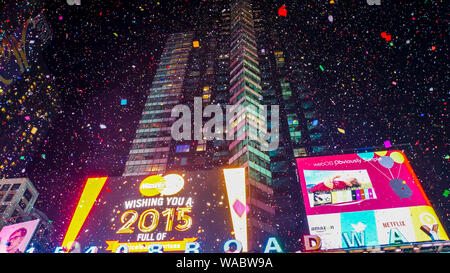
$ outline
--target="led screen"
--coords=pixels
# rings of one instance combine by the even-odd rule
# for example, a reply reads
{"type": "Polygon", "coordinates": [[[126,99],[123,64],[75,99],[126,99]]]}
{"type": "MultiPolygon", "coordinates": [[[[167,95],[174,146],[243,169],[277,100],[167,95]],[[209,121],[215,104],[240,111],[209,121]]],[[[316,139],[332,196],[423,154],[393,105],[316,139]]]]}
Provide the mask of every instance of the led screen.
{"type": "MultiPolygon", "coordinates": [[[[221,170],[203,171],[178,173],[178,172],[149,176],[135,176],[88,179],[70,225],[63,245],[75,240],[84,248],[91,246],[96,246],[100,252],[116,252],[121,245],[126,245],[129,252],[147,252],[158,245],[163,247],[163,252],[184,252],[186,248],[186,243],[197,242],[200,247],[199,252],[223,252],[223,246],[226,241],[237,238],[241,241],[246,237],[246,229],[239,226],[239,219],[246,219],[245,184],[245,176],[244,169],[230,169],[236,171],[228,172],[221,170]]],[[[242,242],[245,248],[247,242],[242,242]]]]}
{"type": "Polygon", "coordinates": [[[26,249],[26,248],[30,241],[39,223],[39,219],[35,220],[20,223],[6,226],[1,229],[0,234],[0,253],[23,253],[26,249]]]}
{"type": "Polygon", "coordinates": [[[322,249],[346,248],[412,242],[438,240],[449,240],[408,161],[405,155],[401,150],[340,155],[303,158],[297,158],[297,163],[310,233],[321,237],[322,249]]]}

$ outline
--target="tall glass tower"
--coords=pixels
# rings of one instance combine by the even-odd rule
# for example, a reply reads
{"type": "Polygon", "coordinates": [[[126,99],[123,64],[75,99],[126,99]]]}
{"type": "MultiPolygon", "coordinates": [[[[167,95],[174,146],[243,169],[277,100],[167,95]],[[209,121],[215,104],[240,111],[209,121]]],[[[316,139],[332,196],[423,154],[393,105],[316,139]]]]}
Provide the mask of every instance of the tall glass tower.
{"type": "MultiPolygon", "coordinates": [[[[265,117],[250,109],[260,109],[263,97],[260,82],[261,83],[252,6],[248,0],[234,0],[231,5],[230,52],[230,97],[229,101],[237,113],[232,120],[233,124],[232,128],[233,140],[229,145],[230,155],[228,165],[245,167],[248,181],[249,219],[249,233],[254,237],[249,240],[254,244],[261,245],[265,239],[266,234],[274,234],[273,227],[270,223],[274,213],[271,203],[273,192],[271,188],[272,175],[270,169],[270,158],[263,146],[265,142],[260,139],[258,129],[259,123],[266,123],[265,117]]],[[[252,244],[248,248],[252,250],[252,244]]]]}
{"type": "Polygon", "coordinates": [[[192,32],[171,34],[168,38],[139,123],[123,176],[152,175],[175,171],[217,168],[244,167],[246,174],[246,199],[248,243],[248,252],[260,251],[268,236],[277,234],[273,223],[275,212],[273,202],[272,177],[269,154],[259,132],[259,125],[267,123],[266,115],[260,115],[258,111],[263,104],[263,99],[253,14],[251,2],[244,0],[237,0],[230,3],[212,3],[215,5],[224,4],[220,16],[216,6],[218,21],[192,32]],[[178,118],[171,117],[172,108],[179,104],[187,105],[195,116],[194,98],[201,98],[202,107],[212,104],[218,104],[224,109],[225,104],[235,112],[227,132],[228,136],[233,136],[232,140],[217,140],[195,139],[195,131],[193,140],[174,140],[171,135],[171,127],[178,118]]]}
{"type": "Polygon", "coordinates": [[[182,87],[188,65],[189,54],[192,48],[193,33],[176,33],[169,36],[150,90],[133,144],[129,154],[129,159],[126,164],[124,176],[139,175],[147,175],[163,173],[167,168],[169,158],[171,139],[171,126],[176,118],[171,118],[171,108],[181,102],[182,94],[182,87]]]}

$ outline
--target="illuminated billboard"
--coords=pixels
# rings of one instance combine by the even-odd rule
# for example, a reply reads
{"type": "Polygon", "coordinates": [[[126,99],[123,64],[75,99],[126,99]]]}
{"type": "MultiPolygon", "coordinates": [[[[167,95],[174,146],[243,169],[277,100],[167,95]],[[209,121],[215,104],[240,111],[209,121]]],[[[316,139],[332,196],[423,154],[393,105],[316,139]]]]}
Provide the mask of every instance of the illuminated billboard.
{"type": "Polygon", "coordinates": [[[39,219],[35,220],[29,221],[3,227],[0,233],[0,253],[24,253],[37,227],[40,220],[39,219]]]}
{"type": "Polygon", "coordinates": [[[96,246],[99,252],[118,252],[125,248],[130,252],[185,252],[189,248],[193,252],[223,252],[223,244],[233,238],[241,243],[243,251],[247,251],[247,211],[245,183],[245,170],[241,168],[232,169],[189,172],[171,172],[163,175],[89,178],[86,183],[66,233],[62,246],[69,249],[74,241],[85,247],[96,246]]]}
{"type": "Polygon", "coordinates": [[[323,249],[332,249],[412,242],[439,240],[449,240],[447,235],[424,192],[403,151],[395,150],[342,155],[301,158],[297,158],[297,163],[310,233],[320,237],[323,249]]]}

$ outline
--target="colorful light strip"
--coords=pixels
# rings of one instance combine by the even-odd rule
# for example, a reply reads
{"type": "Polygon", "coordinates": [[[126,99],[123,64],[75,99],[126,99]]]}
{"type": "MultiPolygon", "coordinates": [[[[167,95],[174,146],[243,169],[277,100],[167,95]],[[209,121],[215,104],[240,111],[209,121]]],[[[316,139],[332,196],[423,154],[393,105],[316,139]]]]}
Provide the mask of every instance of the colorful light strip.
{"type": "Polygon", "coordinates": [[[100,177],[98,178],[88,178],[77,206],[74,213],[71,221],[62,244],[62,247],[69,249],[75,240],[81,229],[94,204],[106,181],[108,177],[100,177]]]}
{"type": "Polygon", "coordinates": [[[168,252],[185,251],[186,247],[186,243],[195,242],[198,238],[184,238],[183,240],[175,241],[164,241],[130,242],[106,241],[107,247],[105,250],[108,251],[115,252],[119,246],[126,245],[128,248],[130,253],[143,252],[148,252],[150,247],[153,245],[158,244],[163,246],[164,252],[168,252]]]}

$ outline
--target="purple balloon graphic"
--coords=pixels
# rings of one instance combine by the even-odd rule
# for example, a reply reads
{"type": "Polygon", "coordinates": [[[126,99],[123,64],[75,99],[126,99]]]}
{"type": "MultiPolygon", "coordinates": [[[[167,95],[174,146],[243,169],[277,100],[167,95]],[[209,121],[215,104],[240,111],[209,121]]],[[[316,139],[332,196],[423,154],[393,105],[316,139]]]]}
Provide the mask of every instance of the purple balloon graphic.
{"type": "Polygon", "coordinates": [[[410,198],[412,194],[412,190],[410,188],[406,183],[404,180],[400,179],[396,178],[398,179],[392,179],[389,183],[389,184],[392,189],[400,199],[406,198],[410,198]]]}
{"type": "Polygon", "coordinates": [[[394,162],[392,158],[387,156],[383,156],[377,161],[384,167],[390,169],[394,164],[394,162]]]}

